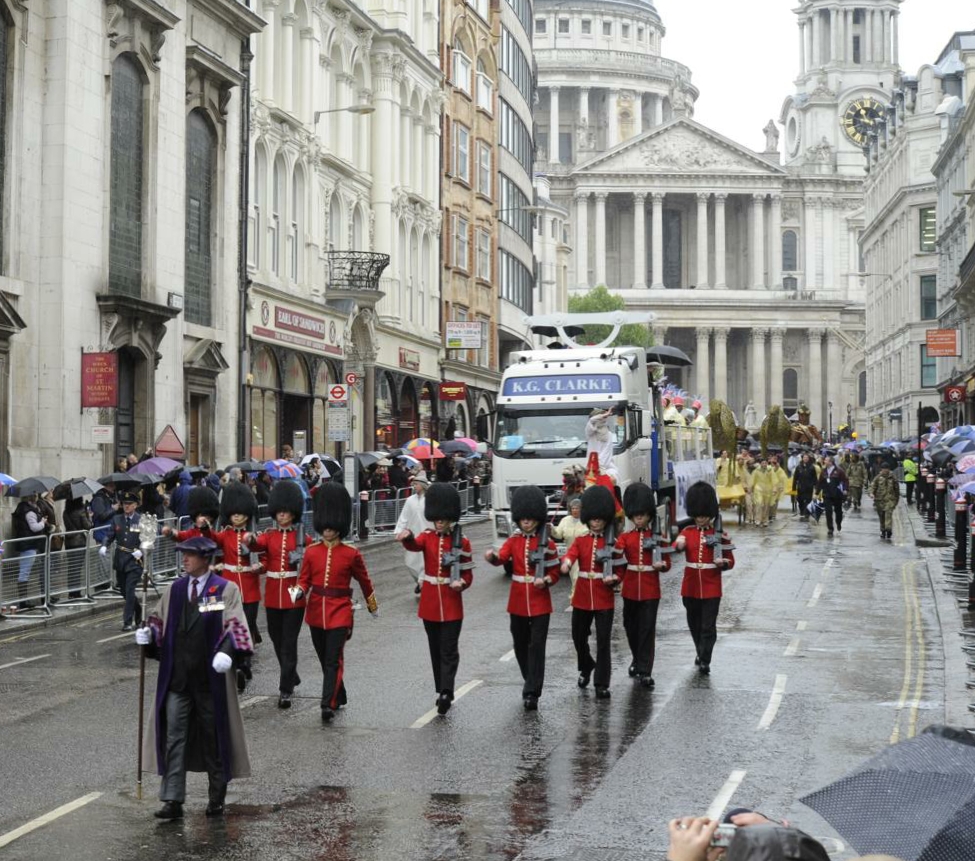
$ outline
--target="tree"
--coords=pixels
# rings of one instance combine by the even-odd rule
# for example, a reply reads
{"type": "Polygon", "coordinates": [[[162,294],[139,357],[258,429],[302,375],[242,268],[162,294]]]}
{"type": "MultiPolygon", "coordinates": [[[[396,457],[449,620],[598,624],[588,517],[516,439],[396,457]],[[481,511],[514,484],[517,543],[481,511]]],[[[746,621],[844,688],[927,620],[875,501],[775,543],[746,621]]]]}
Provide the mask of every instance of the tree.
{"type": "MultiPolygon", "coordinates": [[[[570,296],[567,309],[571,313],[596,313],[626,310],[624,299],[618,295],[610,293],[605,286],[600,285],[584,295],[570,296]]],[[[627,324],[622,327],[619,334],[610,346],[640,346],[646,348],[655,345],[650,324],[627,324]]],[[[611,333],[611,327],[607,325],[586,325],[584,335],[576,338],[577,342],[600,343],[611,333]]]]}

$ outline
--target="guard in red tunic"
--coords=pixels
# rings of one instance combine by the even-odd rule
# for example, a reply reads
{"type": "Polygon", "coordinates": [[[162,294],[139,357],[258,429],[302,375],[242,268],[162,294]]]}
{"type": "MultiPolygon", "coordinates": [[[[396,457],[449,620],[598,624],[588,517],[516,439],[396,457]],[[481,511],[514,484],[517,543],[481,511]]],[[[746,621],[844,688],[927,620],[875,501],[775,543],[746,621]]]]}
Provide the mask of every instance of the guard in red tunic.
{"type": "Polygon", "coordinates": [[[421,588],[418,615],[423,621],[428,640],[436,690],[438,711],[442,716],[450,709],[454,696],[454,684],[459,661],[458,641],[463,619],[463,602],[461,593],[472,584],[474,566],[470,541],[460,535],[461,502],[457,489],[445,482],[434,482],[425,494],[424,517],[435,525],[417,536],[407,533],[401,541],[405,550],[423,553],[425,573],[420,577],[421,588]]]}
{"type": "Polygon", "coordinates": [[[212,527],[218,520],[220,508],[220,502],[215,492],[209,487],[202,486],[192,488],[189,492],[187,500],[187,509],[188,517],[192,524],[191,528],[176,530],[167,525],[162,527],[161,532],[164,536],[171,536],[178,542],[182,543],[194,537],[205,537],[213,541],[212,527]]]}
{"type": "Polygon", "coordinates": [[[278,708],[290,709],[294,688],[301,683],[297,671],[297,644],[304,614],[305,602],[303,598],[295,599],[289,590],[297,586],[298,575],[305,547],[312,542],[310,537],[305,535],[302,520],[304,509],[304,498],[298,485],[293,480],[281,479],[274,484],[268,500],[268,512],[275,520],[275,525],[251,539],[251,549],[264,553],[267,572],[264,595],[268,629],[280,667],[278,708]]]}
{"type": "Polygon", "coordinates": [[[620,536],[616,541],[615,552],[623,564],[616,570],[622,575],[623,623],[632,657],[629,672],[630,677],[638,678],[644,687],[652,689],[654,685],[652,674],[654,662],[656,618],[661,595],[659,573],[671,569],[669,542],[654,534],[655,518],[655,500],[653,490],[643,483],[633,483],[626,488],[623,498],[623,506],[627,517],[633,522],[634,528],[620,536]]]}
{"type": "Polygon", "coordinates": [[[610,644],[615,602],[614,588],[619,579],[614,570],[613,549],[616,500],[609,489],[601,485],[593,485],[583,492],[581,518],[590,530],[590,534],[577,537],[563,559],[561,569],[563,574],[568,573],[574,563],[579,562],[579,572],[571,602],[572,608],[572,636],[577,654],[578,686],[586,689],[595,669],[595,690],[597,699],[610,698],[611,661],[610,644]],[[594,661],[590,650],[589,641],[594,621],[596,629],[596,657],[594,661]]]}
{"type": "Polygon", "coordinates": [[[554,541],[549,537],[545,494],[533,484],[516,488],[511,499],[511,514],[520,531],[506,540],[498,552],[489,548],[484,558],[493,565],[511,564],[513,571],[507,608],[515,655],[524,680],[522,693],[525,710],[536,710],[544,679],[546,644],[552,607],[550,588],[558,579],[559,558],[554,541]]]}
{"type": "Polygon", "coordinates": [[[329,482],[319,488],[314,497],[314,526],[321,538],[305,552],[298,582],[298,590],[306,599],[305,621],[309,626],[313,643],[323,671],[323,686],[321,704],[321,719],[326,723],[332,721],[336,709],[348,702],[344,680],[344,645],[351,637],[353,625],[352,580],[358,581],[370,613],[375,618],[379,611],[373,587],[362,556],[358,550],[342,541],[351,527],[352,507],[351,498],[343,485],[329,482]]]}
{"type": "Polygon", "coordinates": [[[718,500],[714,487],[704,482],[697,482],[688,488],[685,505],[688,516],[694,518],[694,525],[683,529],[674,543],[675,550],[685,553],[686,559],[681,593],[688,624],[697,652],[695,663],[703,675],[709,675],[712,652],[717,639],[716,625],[722,591],[722,572],[734,567],[733,545],[727,533],[715,527],[720,515],[718,500]]]}

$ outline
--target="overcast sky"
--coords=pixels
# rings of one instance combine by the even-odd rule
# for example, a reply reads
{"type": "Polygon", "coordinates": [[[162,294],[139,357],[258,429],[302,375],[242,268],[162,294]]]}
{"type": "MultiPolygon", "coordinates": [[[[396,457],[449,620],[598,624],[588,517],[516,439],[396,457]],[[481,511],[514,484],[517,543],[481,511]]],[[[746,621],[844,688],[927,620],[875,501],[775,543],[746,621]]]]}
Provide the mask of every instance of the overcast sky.
{"type": "MultiPolygon", "coordinates": [[[[695,120],[756,151],[765,148],[762,129],[771,117],[777,121],[784,99],[794,91],[793,82],[799,71],[797,16],[791,11],[799,5],[798,0],[653,0],[666,28],[662,54],[689,67],[700,95],[695,108],[695,120]]],[[[954,32],[961,30],[975,30],[975,3],[971,0],[903,0],[900,17],[900,64],[907,74],[915,74],[920,65],[934,62],[954,32]]]]}

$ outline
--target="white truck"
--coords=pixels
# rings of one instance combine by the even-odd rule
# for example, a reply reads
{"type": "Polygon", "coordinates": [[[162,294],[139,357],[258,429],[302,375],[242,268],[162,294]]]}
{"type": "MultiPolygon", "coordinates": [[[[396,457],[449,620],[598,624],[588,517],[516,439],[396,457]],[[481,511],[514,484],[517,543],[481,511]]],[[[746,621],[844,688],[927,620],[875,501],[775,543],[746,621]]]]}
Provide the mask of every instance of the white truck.
{"type": "Polygon", "coordinates": [[[515,530],[510,515],[510,495],[519,485],[537,484],[551,500],[557,498],[565,465],[585,464],[587,451],[585,427],[593,409],[616,409],[615,422],[609,425],[616,438],[613,458],[621,491],[632,482],[641,481],[657,490],[659,522],[667,529],[684,515],[683,501],[687,486],[699,479],[715,483],[715,467],[709,429],[663,426],[659,396],[648,376],[647,349],[633,346],[608,347],[624,324],[652,322],[652,313],[612,312],[601,314],[561,314],[526,318],[531,327],[558,334],[564,347],[515,352],[503,376],[493,419],[492,503],[495,539],[499,544],[515,530]],[[600,345],[579,346],[565,330],[584,324],[609,324],[614,329],[600,345]]]}

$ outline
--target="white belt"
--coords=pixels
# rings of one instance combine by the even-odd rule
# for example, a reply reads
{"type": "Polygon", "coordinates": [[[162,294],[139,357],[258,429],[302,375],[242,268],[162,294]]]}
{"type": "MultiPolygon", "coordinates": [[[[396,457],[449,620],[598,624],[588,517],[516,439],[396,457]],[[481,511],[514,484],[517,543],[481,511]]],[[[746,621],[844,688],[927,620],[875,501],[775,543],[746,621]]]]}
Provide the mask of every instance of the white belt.
{"type": "Polygon", "coordinates": [[[653,565],[627,565],[626,571],[635,571],[639,572],[646,571],[656,571],[653,565]]]}
{"type": "Polygon", "coordinates": [[[689,562],[685,563],[686,568],[687,567],[701,570],[706,569],[716,569],[717,565],[714,563],[694,563],[689,562]]]}
{"type": "Polygon", "coordinates": [[[578,577],[586,579],[597,580],[601,580],[607,575],[601,572],[587,572],[581,571],[578,573],[578,577]]]}
{"type": "Polygon", "coordinates": [[[443,585],[448,584],[451,582],[449,577],[435,577],[424,574],[419,579],[425,582],[437,585],[443,585]]]}
{"type": "Polygon", "coordinates": [[[530,584],[534,583],[535,578],[531,576],[525,577],[527,576],[513,575],[511,579],[512,582],[519,583],[530,584]]]}
{"type": "MultiPolygon", "coordinates": [[[[254,571],[253,566],[246,566],[240,565],[234,566],[222,564],[217,566],[217,570],[226,571],[234,573],[244,573],[254,571]]],[[[276,574],[281,572],[275,572],[276,574]]]]}
{"type": "Polygon", "coordinates": [[[294,578],[298,578],[298,572],[286,571],[283,572],[279,571],[267,571],[266,576],[270,579],[281,579],[279,580],[294,578]]]}

